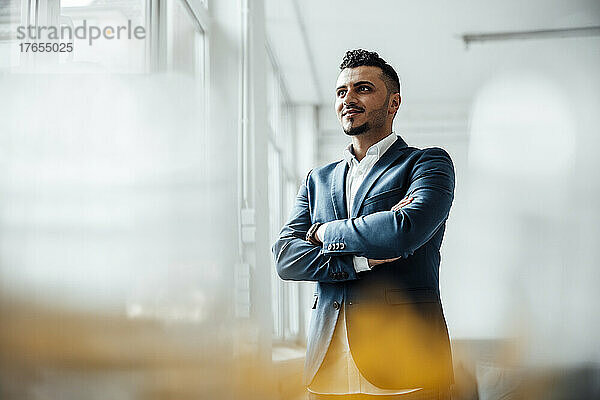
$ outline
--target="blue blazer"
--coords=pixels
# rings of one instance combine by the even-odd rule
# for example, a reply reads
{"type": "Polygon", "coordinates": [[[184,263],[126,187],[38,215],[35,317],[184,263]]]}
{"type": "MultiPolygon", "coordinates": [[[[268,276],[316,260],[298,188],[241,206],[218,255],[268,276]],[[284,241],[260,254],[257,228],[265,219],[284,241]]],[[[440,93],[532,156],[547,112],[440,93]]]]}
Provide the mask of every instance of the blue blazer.
{"type": "Polygon", "coordinates": [[[342,303],[346,310],[346,321],[350,350],[357,366],[365,378],[378,387],[388,389],[447,386],[453,382],[452,361],[448,335],[439,295],[439,280],[440,248],[454,193],[454,168],[449,155],[441,148],[417,149],[409,146],[399,137],[373,167],[358,190],[351,210],[347,210],[344,187],[348,166],[344,160],[312,170],[301,185],[290,217],[272,248],[279,276],[285,280],[317,282],[309,333],[305,366],[305,383],[309,385],[321,365],[329,346],[342,303]],[[375,259],[401,258],[357,274],[353,266],[353,255],[375,259]],[[305,242],[306,232],[312,224],[330,222],[321,247],[305,242]],[[414,200],[396,212],[390,209],[407,195],[414,200]]]}

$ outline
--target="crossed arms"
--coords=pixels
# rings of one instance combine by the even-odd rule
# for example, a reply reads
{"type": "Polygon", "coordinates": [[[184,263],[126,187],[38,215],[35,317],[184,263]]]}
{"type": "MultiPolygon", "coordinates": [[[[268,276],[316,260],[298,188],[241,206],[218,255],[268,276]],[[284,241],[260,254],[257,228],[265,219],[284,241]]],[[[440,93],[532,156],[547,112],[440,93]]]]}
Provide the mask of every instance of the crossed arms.
{"type": "Polygon", "coordinates": [[[423,151],[413,167],[409,179],[410,184],[406,194],[413,199],[400,207],[400,202],[389,211],[382,211],[354,218],[330,221],[322,238],[323,246],[313,245],[305,240],[306,233],[312,224],[309,207],[307,181],[303,182],[299,190],[289,222],[282,228],[279,238],[272,247],[278,274],[283,280],[296,280],[330,282],[358,279],[352,263],[353,256],[365,257],[372,260],[386,260],[401,257],[406,258],[430,239],[447,218],[453,198],[454,186],[454,168],[449,156],[443,149],[431,148],[423,151]]]}

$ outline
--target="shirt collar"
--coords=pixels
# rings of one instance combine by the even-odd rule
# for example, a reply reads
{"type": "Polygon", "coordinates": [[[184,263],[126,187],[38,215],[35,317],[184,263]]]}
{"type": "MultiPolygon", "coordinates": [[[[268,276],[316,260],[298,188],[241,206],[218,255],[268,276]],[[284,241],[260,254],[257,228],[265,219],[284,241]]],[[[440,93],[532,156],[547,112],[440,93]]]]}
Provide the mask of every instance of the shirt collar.
{"type": "MultiPolygon", "coordinates": [[[[377,161],[391,146],[397,139],[397,137],[394,132],[393,132],[378,142],[374,144],[367,150],[366,155],[372,155],[376,156],[377,161]]],[[[351,143],[344,149],[343,156],[348,165],[352,165],[353,160],[358,161],[354,155],[352,143],[351,143]]]]}

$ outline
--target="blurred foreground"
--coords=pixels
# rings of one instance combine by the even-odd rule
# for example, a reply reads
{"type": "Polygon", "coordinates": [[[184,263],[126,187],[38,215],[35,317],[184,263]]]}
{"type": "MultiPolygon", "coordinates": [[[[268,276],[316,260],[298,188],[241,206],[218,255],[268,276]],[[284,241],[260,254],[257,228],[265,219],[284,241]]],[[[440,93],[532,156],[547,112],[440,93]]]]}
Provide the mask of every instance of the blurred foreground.
{"type": "MultiPolygon", "coordinates": [[[[218,328],[180,322],[170,323],[147,319],[135,319],[109,314],[95,314],[65,310],[4,299],[1,304],[0,325],[0,397],[4,400],[75,399],[138,399],[142,400],[177,399],[264,399],[274,392],[270,366],[245,353],[239,337],[234,339],[234,330],[223,331],[218,328]]],[[[237,326],[236,334],[246,331],[247,327],[237,326]]]]}
{"type": "MultiPolygon", "coordinates": [[[[252,326],[238,324],[227,329],[182,322],[167,322],[150,319],[62,310],[42,305],[15,301],[4,298],[0,304],[0,397],[4,400],[78,399],[147,400],[186,399],[304,399],[306,395],[301,384],[301,349],[292,355],[281,350],[274,352],[280,356],[270,360],[261,360],[252,353],[253,346],[248,340],[252,335],[252,326]]],[[[461,339],[453,343],[456,382],[452,399],[515,399],[586,400],[600,398],[600,366],[592,364],[549,367],[524,366],[524,345],[516,340],[473,340],[461,339]]]]}

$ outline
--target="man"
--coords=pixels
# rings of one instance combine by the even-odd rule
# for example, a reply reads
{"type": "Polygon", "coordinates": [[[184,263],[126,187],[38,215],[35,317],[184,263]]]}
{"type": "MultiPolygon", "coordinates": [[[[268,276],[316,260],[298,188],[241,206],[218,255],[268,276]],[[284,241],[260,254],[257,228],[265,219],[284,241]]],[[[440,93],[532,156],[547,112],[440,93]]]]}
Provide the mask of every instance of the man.
{"type": "Polygon", "coordinates": [[[305,379],[311,399],[446,399],[453,379],[450,345],[439,293],[440,248],[454,192],[454,169],[449,155],[440,148],[418,149],[410,147],[392,132],[392,123],[401,102],[399,78],[394,69],[375,53],[362,50],[354,50],[346,53],[340,68],[335,94],[335,110],[344,131],[353,141],[344,152],[344,159],[311,171],[301,186],[289,221],[283,228],[273,248],[277,271],[282,279],[317,281],[305,366],[305,379]]]}

